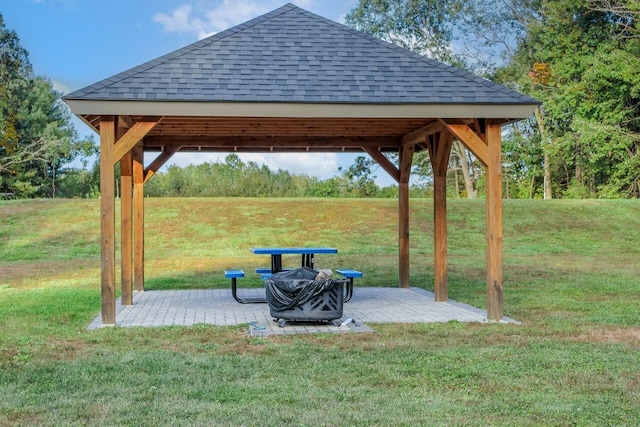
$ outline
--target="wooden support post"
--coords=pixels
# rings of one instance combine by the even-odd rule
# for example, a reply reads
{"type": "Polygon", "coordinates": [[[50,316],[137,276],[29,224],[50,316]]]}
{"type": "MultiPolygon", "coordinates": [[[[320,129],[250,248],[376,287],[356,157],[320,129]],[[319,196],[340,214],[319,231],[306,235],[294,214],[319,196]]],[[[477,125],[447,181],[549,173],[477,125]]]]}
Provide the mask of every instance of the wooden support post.
{"type": "Polygon", "coordinates": [[[429,150],[434,176],[434,300],[440,302],[444,302],[448,300],[447,268],[447,206],[446,177],[452,144],[452,136],[447,130],[440,133],[439,138],[434,138],[429,150]]]}
{"type": "Polygon", "coordinates": [[[487,248],[487,315],[490,320],[501,320],[503,316],[503,238],[502,215],[502,185],[501,142],[501,129],[500,122],[496,120],[487,120],[486,139],[488,147],[488,158],[486,172],[487,179],[486,202],[487,248]]]}
{"type": "Polygon", "coordinates": [[[399,287],[404,288],[410,287],[409,273],[410,269],[410,260],[409,221],[409,186],[407,182],[401,182],[399,185],[399,287]]]}
{"type": "Polygon", "coordinates": [[[133,153],[130,151],[123,156],[120,162],[121,180],[121,301],[122,305],[132,305],[132,286],[133,256],[132,237],[133,213],[132,209],[133,185],[132,169],[133,163],[133,153]]]}
{"type": "Polygon", "coordinates": [[[114,117],[104,118],[100,121],[100,190],[101,228],[101,306],[102,324],[107,325],[114,325],[116,321],[115,300],[115,182],[114,155],[115,133],[115,122],[114,117]]]}
{"type": "Polygon", "coordinates": [[[134,290],[139,291],[144,291],[144,190],[144,177],[143,146],[141,142],[133,148],[133,177],[134,183],[133,194],[134,228],[134,290]]]}
{"type": "Polygon", "coordinates": [[[415,149],[415,144],[403,144],[399,151],[400,178],[399,185],[399,285],[402,289],[410,287],[410,254],[409,225],[409,181],[413,156],[415,149]]]}

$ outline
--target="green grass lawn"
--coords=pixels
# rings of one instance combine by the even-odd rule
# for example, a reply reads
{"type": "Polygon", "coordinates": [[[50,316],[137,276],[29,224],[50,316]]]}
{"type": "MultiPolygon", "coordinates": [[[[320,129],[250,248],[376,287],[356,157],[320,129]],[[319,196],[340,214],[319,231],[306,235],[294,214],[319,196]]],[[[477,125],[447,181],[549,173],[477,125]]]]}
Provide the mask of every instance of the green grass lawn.
{"type": "MultiPolygon", "coordinates": [[[[95,200],[0,201],[0,425],[256,425],[260,426],[483,425],[640,425],[640,201],[504,201],[505,315],[521,321],[522,325],[476,324],[376,325],[377,334],[317,335],[249,339],[245,327],[208,326],[85,330],[100,308],[99,202],[95,200]]],[[[252,246],[333,245],[341,250],[331,268],[348,267],[364,270],[363,286],[394,286],[397,282],[397,201],[387,200],[299,199],[146,199],[146,284],[148,289],[227,288],[223,269],[263,267],[267,260],[249,253],[252,246]]],[[[449,200],[449,297],[480,307],[486,307],[484,201],[449,200]]],[[[433,289],[432,201],[411,200],[411,284],[433,289]]]]}

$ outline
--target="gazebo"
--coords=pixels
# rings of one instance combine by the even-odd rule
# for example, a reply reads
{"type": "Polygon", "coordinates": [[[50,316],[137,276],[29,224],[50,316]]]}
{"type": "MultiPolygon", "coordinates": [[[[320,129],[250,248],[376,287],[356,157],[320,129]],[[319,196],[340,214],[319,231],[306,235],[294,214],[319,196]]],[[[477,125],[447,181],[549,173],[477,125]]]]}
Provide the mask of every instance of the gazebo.
{"type": "Polygon", "coordinates": [[[487,286],[487,317],[495,321],[503,318],[503,290],[501,125],[530,116],[539,102],[525,95],[393,45],[290,4],[65,96],[71,110],[100,135],[101,237],[101,278],[102,324],[116,324],[115,166],[121,164],[121,304],[132,304],[132,290],[144,291],[144,183],[177,152],[367,152],[399,185],[399,287],[409,287],[409,180],[414,152],[428,150],[434,174],[434,292],[436,301],[447,301],[447,275],[446,174],[453,138],[462,142],[486,168],[487,286]],[[157,151],[157,157],[145,168],[142,154],[157,151]],[[398,153],[398,166],[389,161],[384,152],[398,153]]]}

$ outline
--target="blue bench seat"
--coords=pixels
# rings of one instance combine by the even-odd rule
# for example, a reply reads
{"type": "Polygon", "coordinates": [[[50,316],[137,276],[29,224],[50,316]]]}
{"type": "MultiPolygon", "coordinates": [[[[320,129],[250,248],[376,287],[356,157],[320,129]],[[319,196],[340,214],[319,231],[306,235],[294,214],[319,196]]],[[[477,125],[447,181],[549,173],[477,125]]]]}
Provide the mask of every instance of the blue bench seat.
{"type": "Polygon", "coordinates": [[[363,273],[359,271],[350,269],[337,269],[336,272],[340,275],[350,280],[345,291],[345,296],[344,294],[343,302],[349,302],[353,295],[354,278],[363,278],[363,273]]]}
{"type": "Polygon", "coordinates": [[[347,269],[339,269],[335,271],[344,277],[349,278],[359,278],[363,277],[363,273],[359,271],[355,270],[347,269]]]}
{"type": "Polygon", "coordinates": [[[230,279],[237,278],[241,278],[245,276],[244,271],[242,270],[225,270],[225,278],[230,279]]]}

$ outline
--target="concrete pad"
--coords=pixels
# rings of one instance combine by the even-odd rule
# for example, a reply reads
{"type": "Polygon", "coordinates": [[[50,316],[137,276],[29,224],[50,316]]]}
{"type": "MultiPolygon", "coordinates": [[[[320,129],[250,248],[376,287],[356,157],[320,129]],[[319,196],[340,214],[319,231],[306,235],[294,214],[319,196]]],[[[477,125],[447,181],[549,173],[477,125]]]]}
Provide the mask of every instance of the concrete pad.
{"type": "MultiPolygon", "coordinates": [[[[223,326],[247,324],[250,336],[261,336],[324,332],[331,333],[374,332],[368,325],[378,323],[430,323],[456,321],[463,322],[487,322],[486,311],[451,300],[447,302],[435,302],[433,293],[419,288],[402,289],[398,288],[356,287],[352,300],[344,305],[343,317],[337,321],[321,323],[311,322],[287,322],[284,327],[279,327],[270,315],[268,304],[240,304],[234,300],[229,289],[168,290],[135,292],[132,306],[122,306],[118,301],[116,307],[116,326],[125,327],[139,326],[147,327],[177,325],[188,326],[199,324],[209,324],[223,326]],[[341,326],[342,322],[349,318],[355,321],[341,326]]],[[[264,297],[264,289],[238,289],[239,297],[264,297]]],[[[87,328],[94,329],[102,327],[100,315],[87,328]]],[[[502,322],[509,323],[519,323],[506,317],[502,322]]]]}

